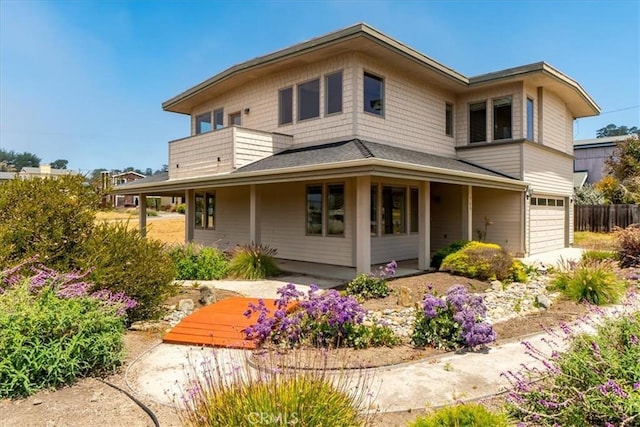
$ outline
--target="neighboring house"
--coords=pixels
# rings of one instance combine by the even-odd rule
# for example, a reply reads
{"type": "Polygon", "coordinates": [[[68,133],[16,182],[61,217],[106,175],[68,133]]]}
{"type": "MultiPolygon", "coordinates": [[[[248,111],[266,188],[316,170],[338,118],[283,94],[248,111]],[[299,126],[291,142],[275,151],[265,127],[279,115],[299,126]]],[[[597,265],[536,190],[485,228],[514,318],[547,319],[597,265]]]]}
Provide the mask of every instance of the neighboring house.
{"type": "Polygon", "coordinates": [[[53,168],[48,164],[42,164],[37,167],[23,167],[18,174],[19,177],[24,180],[27,179],[42,178],[40,179],[48,178],[55,179],[61,176],[67,176],[65,175],[76,174],[72,170],[60,169],[53,168]]]}
{"type": "MultiPolygon", "coordinates": [[[[138,206],[139,202],[138,196],[129,194],[128,195],[110,194],[109,197],[109,201],[112,207],[133,207],[138,206]]],[[[112,186],[120,185],[142,179],[146,177],[145,175],[134,171],[128,171],[121,173],[111,175],[110,180],[112,186]]]]}
{"type": "Polygon", "coordinates": [[[163,110],[191,116],[191,136],[169,142],[169,174],[163,179],[152,177],[117,187],[115,191],[122,194],[185,196],[187,207],[185,239],[203,244],[260,242],[277,249],[279,258],[355,267],[360,271],[370,271],[370,265],[394,260],[418,259],[419,268],[428,269],[431,252],[460,239],[473,239],[489,219],[487,238],[516,254],[535,253],[566,247],[572,243],[573,119],[599,114],[599,107],[578,83],[546,63],[541,62],[469,78],[412,49],[363,23],[233,66],[163,103],[163,110]]]}
{"type": "Polygon", "coordinates": [[[585,184],[593,184],[599,181],[607,174],[605,165],[605,161],[612,156],[617,145],[629,138],[633,138],[633,135],[623,135],[618,136],[581,140],[577,140],[573,142],[574,162],[575,187],[578,188],[585,184]]]}
{"type": "Polygon", "coordinates": [[[2,183],[4,181],[8,181],[13,179],[17,176],[17,172],[1,172],[0,170],[0,183],[2,183]]]}

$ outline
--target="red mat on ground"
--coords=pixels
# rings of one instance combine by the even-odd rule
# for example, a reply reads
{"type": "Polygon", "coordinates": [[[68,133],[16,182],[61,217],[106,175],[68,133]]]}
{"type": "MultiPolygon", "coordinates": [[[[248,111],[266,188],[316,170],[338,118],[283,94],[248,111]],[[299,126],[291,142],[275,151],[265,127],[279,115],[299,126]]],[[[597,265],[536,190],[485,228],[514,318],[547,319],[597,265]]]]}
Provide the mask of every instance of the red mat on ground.
{"type": "MultiPolygon", "coordinates": [[[[202,308],[181,320],[176,326],[163,337],[164,343],[203,345],[220,347],[254,349],[258,345],[256,341],[247,339],[242,331],[247,327],[256,323],[258,313],[253,314],[249,319],[243,314],[248,308],[249,302],[258,305],[258,298],[231,297],[202,308]]],[[[272,316],[276,308],[274,299],[262,299],[270,312],[267,316],[272,316]]],[[[294,305],[290,305],[289,310],[293,309],[294,305]]]]}

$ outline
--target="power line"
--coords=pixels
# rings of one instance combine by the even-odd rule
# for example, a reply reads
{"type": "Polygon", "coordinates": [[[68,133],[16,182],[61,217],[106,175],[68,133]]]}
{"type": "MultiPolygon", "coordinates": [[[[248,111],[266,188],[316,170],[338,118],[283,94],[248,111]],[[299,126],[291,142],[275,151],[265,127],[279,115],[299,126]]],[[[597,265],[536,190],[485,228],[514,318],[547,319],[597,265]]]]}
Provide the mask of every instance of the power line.
{"type": "Polygon", "coordinates": [[[602,112],[599,114],[602,115],[612,113],[629,110],[632,109],[640,107],[640,103],[639,105],[636,105],[619,109],[615,110],[608,111],[602,112]]]}

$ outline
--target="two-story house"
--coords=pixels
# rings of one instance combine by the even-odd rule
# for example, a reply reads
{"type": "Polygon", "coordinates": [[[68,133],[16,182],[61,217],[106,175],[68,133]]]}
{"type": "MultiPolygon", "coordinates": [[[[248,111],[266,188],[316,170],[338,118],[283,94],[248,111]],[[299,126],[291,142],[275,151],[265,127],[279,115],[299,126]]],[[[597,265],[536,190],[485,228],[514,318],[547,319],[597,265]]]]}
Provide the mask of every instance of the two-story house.
{"type": "MultiPolygon", "coordinates": [[[[260,242],[277,249],[279,258],[355,267],[360,271],[370,271],[370,264],[417,258],[420,269],[428,269],[431,252],[459,239],[473,239],[486,228],[486,239],[518,254],[535,253],[566,247],[572,243],[573,119],[599,114],[599,107],[577,82],[543,62],[468,78],[365,24],[358,24],[234,66],[164,102],[163,110],[191,116],[191,136],[169,142],[169,173],[117,187],[119,194],[186,196],[187,206],[185,240],[204,244],[260,242]]],[[[139,218],[144,228],[144,212],[139,218]]]]}

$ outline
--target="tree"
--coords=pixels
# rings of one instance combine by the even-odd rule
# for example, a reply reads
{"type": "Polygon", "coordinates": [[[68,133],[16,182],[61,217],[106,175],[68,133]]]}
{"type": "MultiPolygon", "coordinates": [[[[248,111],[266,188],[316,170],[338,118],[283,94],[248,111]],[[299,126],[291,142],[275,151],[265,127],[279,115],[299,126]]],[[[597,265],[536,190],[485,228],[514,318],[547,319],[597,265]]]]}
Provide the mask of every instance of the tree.
{"type": "Polygon", "coordinates": [[[612,176],[622,183],[632,178],[640,176],[640,138],[636,137],[629,137],[624,142],[618,143],[612,155],[606,160],[605,164],[608,174],[612,176]]]}
{"type": "Polygon", "coordinates": [[[605,204],[605,198],[602,192],[595,187],[594,185],[590,184],[586,184],[581,187],[575,190],[574,195],[575,205],[600,205],[605,204]]]}
{"type": "Polygon", "coordinates": [[[626,126],[617,126],[614,124],[610,124],[596,131],[596,137],[601,138],[614,136],[629,135],[635,134],[640,136],[640,129],[635,126],[629,128],[626,126]]]}
{"type": "Polygon", "coordinates": [[[20,171],[24,167],[39,167],[41,159],[34,154],[26,152],[21,153],[17,153],[14,151],[8,151],[0,148],[0,162],[3,162],[7,167],[12,166],[16,171],[20,171]]]}
{"type": "Polygon", "coordinates": [[[58,159],[56,160],[50,164],[52,168],[67,170],[68,160],[62,159],[58,159]]]}

